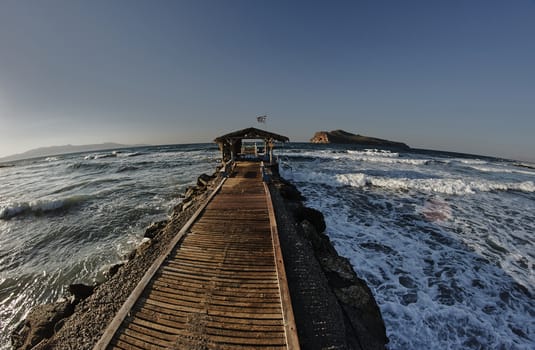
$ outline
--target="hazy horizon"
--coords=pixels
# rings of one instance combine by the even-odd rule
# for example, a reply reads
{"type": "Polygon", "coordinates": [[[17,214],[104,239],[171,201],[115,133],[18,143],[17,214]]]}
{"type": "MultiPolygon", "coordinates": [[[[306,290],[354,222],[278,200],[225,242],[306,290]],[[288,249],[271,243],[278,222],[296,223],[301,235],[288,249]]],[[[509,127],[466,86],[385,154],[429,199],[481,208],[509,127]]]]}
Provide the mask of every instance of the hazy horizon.
{"type": "MultiPolygon", "coordinates": [[[[171,143],[159,144],[124,144],[113,142],[106,142],[95,144],[77,144],[55,145],[34,148],[22,152],[5,156],[0,156],[0,162],[13,162],[36,158],[74,153],[96,152],[109,150],[150,147],[168,146],[193,145],[198,144],[200,145],[213,143],[213,141],[208,141],[204,142],[171,143]],[[55,149],[68,148],[66,147],[78,148],[82,148],[84,149],[70,150],[44,152],[44,150],[51,149],[55,149]],[[92,146],[101,146],[104,145],[114,145],[109,147],[99,147],[91,149],[92,146]],[[42,154],[36,155],[30,154],[34,152],[41,152],[42,154]],[[9,159],[15,157],[15,159],[9,159]]],[[[412,150],[417,151],[432,151],[463,154],[469,156],[477,156],[511,160],[535,164],[535,161],[523,159],[505,158],[493,155],[485,154],[476,154],[464,152],[450,151],[435,149],[411,147],[412,150]]],[[[305,141],[290,141],[290,143],[311,143],[307,140],[305,141]]],[[[374,146],[370,146],[370,148],[381,148],[374,146]]]]}
{"type": "Polygon", "coordinates": [[[403,142],[412,147],[534,161],[535,97],[535,2],[529,0],[507,1],[361,1],[357,2],[207,1],[146,2],[112,1],[7,1],[0,2],[0,158],[41,147],[72,144],[77,145],[113,142],[124,144],[174,144],[211,142],[217,135],[252,126],[283,134],[295,142],[308,141],[316,131],[341,129],[354,133],[403,142]],[[256,124],[256,116],[268,114],[267,124],[256,124]]]}

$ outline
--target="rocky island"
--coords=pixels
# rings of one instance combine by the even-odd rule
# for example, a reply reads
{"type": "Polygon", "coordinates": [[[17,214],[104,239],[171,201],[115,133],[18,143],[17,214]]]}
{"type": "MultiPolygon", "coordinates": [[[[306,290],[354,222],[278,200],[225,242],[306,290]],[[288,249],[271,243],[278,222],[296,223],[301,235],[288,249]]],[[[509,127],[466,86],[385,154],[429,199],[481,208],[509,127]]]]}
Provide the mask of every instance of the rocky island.
{"type": "Polygon", "coordinates": [[[315,143],[351,144],[355,144],[365,146],[382,147],[404,149],[410,149],[410,147],[404,143],[398,142],[355,134],[353,134],[343,130],[334,130],[332,131],[322,131],[316,132],[314,136],[310,140],[310,142],[315,143]]]}

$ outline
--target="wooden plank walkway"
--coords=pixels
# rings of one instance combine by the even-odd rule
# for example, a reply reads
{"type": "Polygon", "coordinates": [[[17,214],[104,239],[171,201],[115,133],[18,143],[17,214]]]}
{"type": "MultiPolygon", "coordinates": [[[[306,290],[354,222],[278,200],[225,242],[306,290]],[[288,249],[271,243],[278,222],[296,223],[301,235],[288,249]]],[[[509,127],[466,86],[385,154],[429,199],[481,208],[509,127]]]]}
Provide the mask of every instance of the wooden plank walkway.
{"type": "Polygon", "coordinates": [[[236,165],[234,176],[227,179],[193,223],[181,231],[184,236],[181,242],[168,256],[151,269],[133,294],[107,329],[95,349],[257,349],[298,349],[299,347],[271,200],[267,186],[263,183],[258,163],[243,162],[236,165]]]}

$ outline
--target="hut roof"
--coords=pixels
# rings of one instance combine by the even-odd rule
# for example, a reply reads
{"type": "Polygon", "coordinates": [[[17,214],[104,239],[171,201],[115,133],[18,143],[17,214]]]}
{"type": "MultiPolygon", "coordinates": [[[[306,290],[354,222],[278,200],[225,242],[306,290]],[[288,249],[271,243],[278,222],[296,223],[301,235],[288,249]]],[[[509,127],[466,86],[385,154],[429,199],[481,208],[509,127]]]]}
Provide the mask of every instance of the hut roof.
{"type": "Polygon", "coordinates": [[[273,133],[263,130],[252,127],[240,130],[229,133],[216,138],[214,141],[217,143],[223,143],[233,139],[266,139],[264,140],[271,139],[277,141],[284,142],[288,142],[289,138],[285,136],[273,133]]]}

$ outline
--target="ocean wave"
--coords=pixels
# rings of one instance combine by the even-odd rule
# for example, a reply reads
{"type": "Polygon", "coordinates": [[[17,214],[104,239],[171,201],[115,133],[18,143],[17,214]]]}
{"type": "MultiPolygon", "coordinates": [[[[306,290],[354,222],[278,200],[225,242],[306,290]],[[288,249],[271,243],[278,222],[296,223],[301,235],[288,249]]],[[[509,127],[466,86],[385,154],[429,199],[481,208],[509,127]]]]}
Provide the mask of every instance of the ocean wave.
{"type": "Polygon", "coordinates": [[[105,169],[111,166],[107,163],[95,162],[97,163],[87,162],[77,162],[75,163],[70,164],[66,167],[70,170],[89,169],[94,169],[98,170],[105,169]]]}
{"type": "MultiPolygon", "coordinates": [[[[499,193],[478,195],[476,199],[466,196],[450,196],[432,193],[435,187],[450,182],[454,183],[456,179],[435,179],[427,184],[419,179],[411,179],[404,184],[392,182],[385,184],[391,187],[425,185],[426,194],[385,193],[379,188],[371,188],[380,180],[405,180],[380,178],[361,173],[345,175],[341,178],[329,174],[329,169],[315,169],[314,173],[308,174],[304,171],[289,173],[307,198],[307,204],[323,212],[327,226],[326,231],[340,255],[349,258],[360,277],[366,280],[373,290],[387,327],[391,349],[469,348],[488,349],[530,349],[531,339],[533,300],[531,292],[534,281],[529,271],[533,260],[525,252],[533,250],[527,239],[531,233],[532,205],[522,205],[517,196],[503,196],[499,193]],[[516,233],[525,241],[526,247],[520,249],[516,243],[509,243],[506,236],[516,233]],[[352,180],[352,186],[367,187],[365,192],[353,187],[338,190],[321,185],[344,186],[342,182],[352,180]],[[523,207],[527,214],[506,212],[523,207]],[[509,199],[496,205],[495,199],[504,197],[509,199]],[[511,259],[508,266],[504,259],[511,259]],[[471,209],[464,212],[463,207],[471,209]]],[[[470,186],[487,190],[493,187],[509,190],[535,190],[533,182],[499,184],[472,178],[464,178],[458,185],[460,194],[470,186]]]]}
{"type": "Polygon", "coordinates": [[[419,165],[426,165],[432,162],[428,159],[400,158],[399,153],[391,152],[386,150],[368,149],[363,151],[357,151],[347,150],[348,159],[360,161],[374,163],[400,164],[419,165]]]}
{"type": "Polygon", "coordinates": [[[524,170],[507,168],[503,168],[487,166],[471,166],[469,167],[473,169],[481,172],[492,173],[506,173],[511,174],[515,173],[518,174],[530,175],[535,176],[535,171],[524,170]]]}
{"type": "Polygon", "coordinates": [[[303,152],[297,155],[294,153],[286,153],[282,156],[292,159],[302,159],[306,157],[313,159],[343,160],[358,161],[369,163],[397,164],[418,165],[427,165],[433,162],[431,159],[411,158],[401,158],[398,153],[363,151],[352,151],[348,150],[347,152],[327,152],[323,151],[317,152],[303,152]]]}
{"type": "Polygon", "coordinates": [[[139,156],[144,155],[144,153],[138,152],[133,152],[129,153],[122,153],[118,155],[121,157],[126,157],[130,158],[131,157],[135,157],[139,156]]]}
{"type": "Polygon", "coordinates": [[[488,162],[483,160],[475,159],[456,159],[454,160],[463,164],[472,165],[479,165],[488,164],[488,162]]]}
{"type": "Polygon", "coordinates": [[[84,195],[77,195],[69,197],[56,199],[43,199],[27,202],[13,203],[3,207],[0,210],[0,220],[7,220],[21,215],[34,214],[42,214],[66,209],[88,200],[92,196],[84,195]]]}
{"type": "Polygon", "coordinates": [[[139,170],[139,168],[135,166],[122,166],[117,169],[116,173],[120,173],[124,172],[135,171],[139,170]]]}
{"type": "Polygon", "coordinates": [[[441,178],[400,178],[373,176],[361,173],[331,175],[326,173],[318,172],[294,172],[290,169],[285,168],[281,168],[284,177],[300,182],[305,182],[328,185],[335,187],[343,186],[360,187],[370,186],[394,190],[400,190],[404,191],[413,190],[429,193],[440,193],[454,195],[460,195],[473,194],[479,192],[504,191],[519,191],[531,193],[535,191],[535,183],[531,181],[517,182],[499,182],[479,180],[441,178]]]}
{"type": "Polygon", "coordinates": [[[368,157],[364,156],[357,159],[356,160],[373,163],[379,163],[398,164],[421,165],[426,165],[430,163],[430,160],[424,159],[397,158],[372,157],[368,157]]]}
{"type": "Polygon", "coordinates": [[[378,156],[392,158],[398,158],[400,154],[396,152],[392,152],[388,150],[370,149],[366,149],[362,151],[352,150],[348,150],[347,153],[350,154],[362,155],[373,156],[378,156]]]}
{"type": "Polygon", "coordinates": [[[394,190],[414,190],[424,192],[439,193],[455,195],[473,194],[477,192],[505,191],[514,190],[512,191],[535,192],[535,185],[532,181],[528,181],[515,183],[505,183],[481,180],[479,181],[474,181],[458,179],[436,179],[418,179],[373,177],[358,173],[356,174],[342,174],[335,177],[336,182],[354,187],[362,187],[367,185],[394,190]]]}
{"type": "Polygon", "coordinates": [[[84,160],[95,160],[107,158],[114,158],[118,156],[119,152],[115,151],[114,151],[110,153],[92,154],[93,155],[86,155],[84,158],[84,160]]]}

